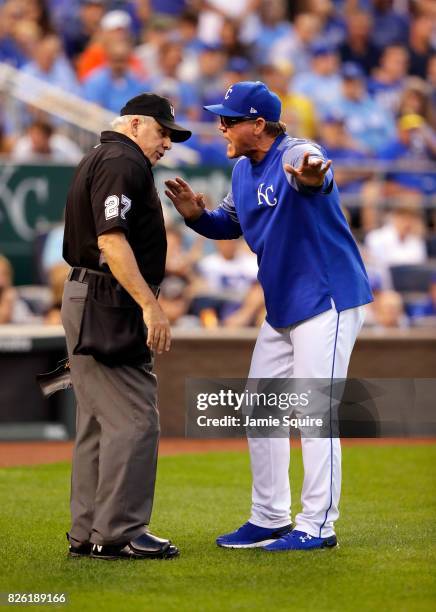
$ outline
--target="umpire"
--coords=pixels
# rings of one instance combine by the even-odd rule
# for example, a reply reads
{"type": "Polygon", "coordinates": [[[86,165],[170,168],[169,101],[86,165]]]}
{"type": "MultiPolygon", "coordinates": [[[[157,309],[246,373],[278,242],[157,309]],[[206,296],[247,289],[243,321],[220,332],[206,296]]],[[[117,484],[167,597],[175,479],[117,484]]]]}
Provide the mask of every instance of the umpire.
{"type": "Polygon", "coordinates": [[[171,558],[178,555],[178,549],[168,540],[154,536],[147,529],[152,509],[155,484],[159,430],[156,377],[152,372],[152,350],[161,353],[170,349],[170,329],[168,320],[157,302],[159,286],[164,274],[166,254],[166,236],[161,204],[153,179],[152,168],[171,147],[171,142],[186,141],[192,133],[175,123],[173,108],[167,99],[150,93],[144,93],[128,101],[112,124],[113,131],[103,131],[99,144],[83,158],[76,171],[67,199],[63,256],[72,267],[65,285],[62,309],[72,380],[77,403],[77,430],[73,458],[71,486],[71,507],[72,525],[68,537],[70,555],[109,559],[171,558]]]}

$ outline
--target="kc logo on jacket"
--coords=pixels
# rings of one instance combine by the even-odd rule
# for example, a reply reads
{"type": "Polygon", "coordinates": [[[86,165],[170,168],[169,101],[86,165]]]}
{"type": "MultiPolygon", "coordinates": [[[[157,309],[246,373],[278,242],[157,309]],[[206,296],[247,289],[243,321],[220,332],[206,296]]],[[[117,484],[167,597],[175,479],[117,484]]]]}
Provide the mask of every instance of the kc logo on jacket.
{"type": "Polygon", "coordinates": [[[266,204],[271,207],[275,206],[277,203],[277,199],[275,196],[272,200],[274,189],[272,184],[264,188],[265,183],[261,183],[258,187],[257,193],[258,201],[258,205],[266,204]]]}

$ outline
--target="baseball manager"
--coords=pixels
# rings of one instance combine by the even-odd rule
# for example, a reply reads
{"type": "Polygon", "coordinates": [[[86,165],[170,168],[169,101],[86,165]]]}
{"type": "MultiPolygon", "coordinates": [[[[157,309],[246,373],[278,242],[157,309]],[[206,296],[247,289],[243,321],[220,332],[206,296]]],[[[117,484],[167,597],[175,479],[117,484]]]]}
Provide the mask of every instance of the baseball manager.
{"type": "MultiPolygon", "coordinates": [[[[258,259],[259,269],[258,278],[263,288],[267,313],[266,320],[260,330],[252,358],[249,378],[345,378],[354,343],[363,321],[362,305],[372,300],[366,273],[356,245],[339,205],[339,197],[330,162],[317,144],[287,136],[284,124],[280,122],[281,104],[279,98],[261,82],[239,82],[228,89],[221,104],[204,107],[220,117],[222,134],[228,142],[227,154],[229,158],[239,158],[233,170],[231,191],[213,212],[205,210],[201,194],[195,194],[187,183],[179,178],[167,182],[167,194],[192,229],[205,236],[215,239],[235,239],[242,235],[258,259]]],[[[289,475],[290,444],[288,438],[248,438],[253,479],[251,516],[246,523],[234,532],[220,536],[217,545],[233,548],[263,547],[267,552],[333,547],[337,544],[334,525],[337,518],[341,483],[341,455],[340,440],[331,436],[325,438],[302,438],[304,477],[301,512],[296,517],[294,530],[291,525],[289,475]]]]}
{"type": "Polygon", "coordinates": [[[161,204],[154,183],[152,169],[170,148],[172,141],[180,142],[189,138],[191,133],[175,123],[174,110],[167,99],[150,93],[144,93],[128,101],[112,125],[113,130],[102,132],[99,144],[83,158],[76,171],[67,199],[63,255],[72,268],[65,286],[62,308],[62,320],[65,329],[72,381],[77,402],[77,429],[73,458],[71,486],[71,528],[68,535],[70,555],[109,559],[173,558],[179,551],[169,540],[155,537],[148,530],[154,494],[159,433],[159,419],[156,404],[156,378],[152,371],[152,351],[162,352],[170,349],[170,325],[156,299],[164,273],[166,254],[166,236],[161,204]]]}

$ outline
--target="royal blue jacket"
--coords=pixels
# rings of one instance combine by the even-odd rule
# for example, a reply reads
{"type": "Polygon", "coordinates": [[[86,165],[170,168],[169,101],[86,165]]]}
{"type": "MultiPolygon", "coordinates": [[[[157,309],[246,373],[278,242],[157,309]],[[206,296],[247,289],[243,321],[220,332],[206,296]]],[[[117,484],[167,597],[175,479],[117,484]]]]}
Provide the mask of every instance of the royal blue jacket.
{"type": "Polygon", "coordinates": [[[339,195],[331,168],[327,173],[322,187],[317,189],[301,187],[283,167],[286,162],[298,168],[305,152],[310,151],[310,159],[318,158],[327,159],[320,147],[310,142],[281,135],[275,141],[262,161],[254,164],[249,158],[240,158],[233,169],[232,189],[215,211],[205,211],[199,219],[186,224],[199,233],[211,239],[235,239],[243,235],[252,251],[257,255],[259,269],[258,278],[264,292],[268,323],[276,328],[287,327],[331,309],[333,300],[338,312],[373,301],[363,262],[339,203],[339,195]]]}

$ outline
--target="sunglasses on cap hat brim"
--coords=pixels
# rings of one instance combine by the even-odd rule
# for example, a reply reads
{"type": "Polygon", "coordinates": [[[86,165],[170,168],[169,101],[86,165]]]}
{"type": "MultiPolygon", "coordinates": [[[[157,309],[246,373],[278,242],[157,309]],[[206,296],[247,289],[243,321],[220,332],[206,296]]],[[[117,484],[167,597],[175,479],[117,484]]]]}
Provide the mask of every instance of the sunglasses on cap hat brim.
{"type": "Polygon", "coordinates": [[[255,121],[258,117],[247,116],[237,117],[232,117],[220,115],[220,122],[223,127],[230,128],[238,124],[245,122],[251,121],[255,121]]]}

